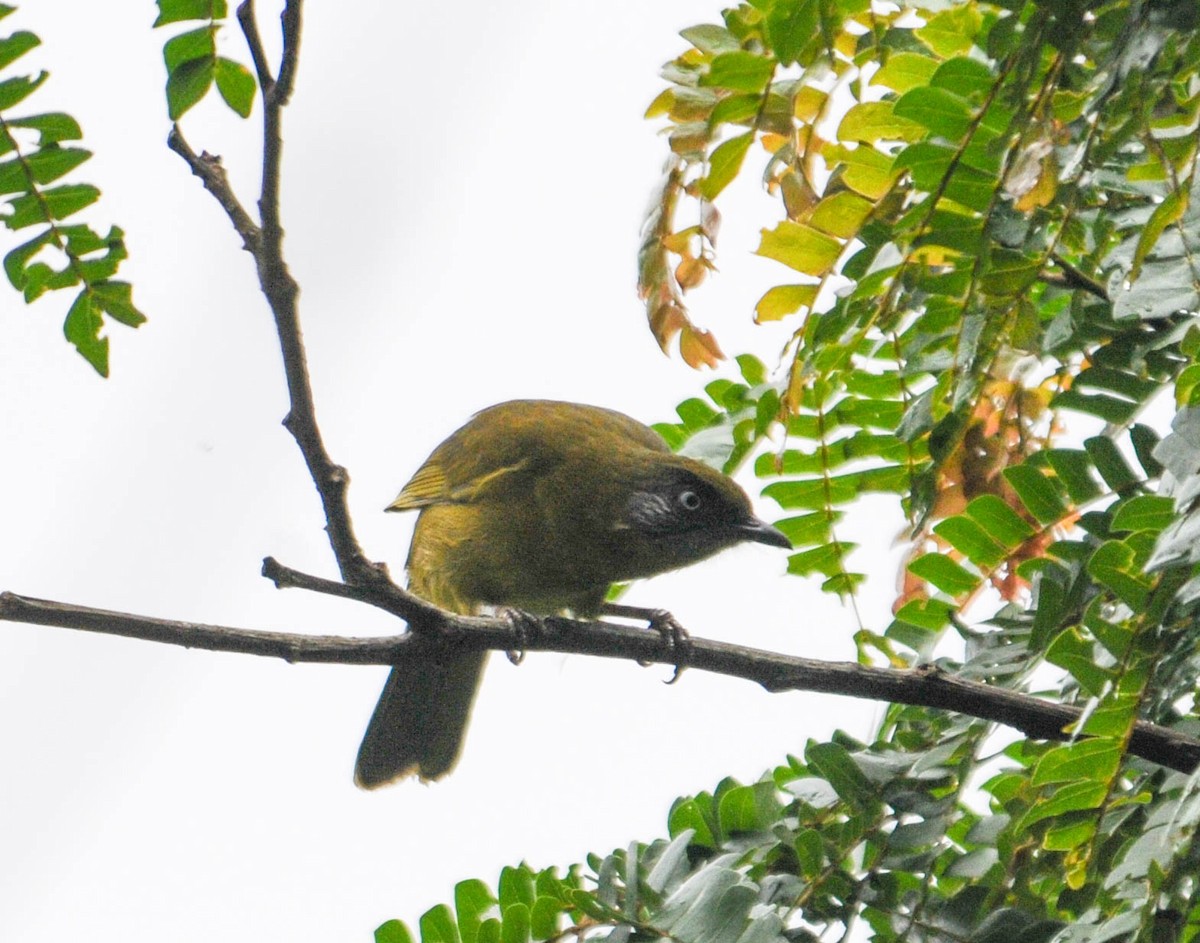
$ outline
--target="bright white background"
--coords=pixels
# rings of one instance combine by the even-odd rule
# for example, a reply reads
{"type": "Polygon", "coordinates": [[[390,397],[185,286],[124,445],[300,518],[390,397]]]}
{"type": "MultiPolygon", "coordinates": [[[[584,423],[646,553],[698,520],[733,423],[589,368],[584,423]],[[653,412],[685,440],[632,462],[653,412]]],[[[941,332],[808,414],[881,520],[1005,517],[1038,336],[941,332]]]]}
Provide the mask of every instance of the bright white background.
{"type": "MultiPolygon", "coordinates": [[[[731,774],[747,781],[837,725],[865,736],[876,706],[803,694],[771,695],[746,683],[691,672],[670,688],[663,669],[537,654],[518,669],[493,658],[461,764],[447,782],[360,793],[350,782],[357,742],[386,672],[385,668],[297,666],[54,629],[0,624],[0,940],[364,940],[386,918],[415,919],[469,876],[493,882],[503,863],[569,864],[585,854],[663,835],[670,801],[731,774]]],[[[719,4],[627,1],[542,3],[309,3],[297,93],[286,117],[284,213],[322,428],[332,456],[351,470],[350,507],[367,553],[401,569],[412,520],[380,512],[432,447],[478,407],[516,396],[567,398],[619,408],[647,422],[671,418],[673,405],[710,379],[660,355],[633,290],[638,227],[666,146],[640,114],[661,86],[656,69],[683,48],[677,29],[717,17],[719,4]]],[[[152,32],[153,4],[31,0],[1,28],[33,28],[45,45],[18,65],[53,71],[26,111],[70,110],[97,156],[75,175],[105,191],[89,222],[125,228],[131,257],[124,270],[151,321],[138,331],[112,328],[112,379],[102,382],[61,338],[65,296],[26,307],[5,285],[0,297],[0,590],[160,616],[256,628],[354,634],[395,632],[397,624],[364,607],[272,587],[257,574],[262,556],[333,576],[317,500],[295,445],[279,424],[287,407],[274,332],[248,260],[218,208],[167,147],[161,45],[170,32],[152,32]]],[[[629,601],[671,608],[696,635],[830,658],[853,658],[851,617],[810,583],[783,577],[787,555],[755,545],[635,587],[629,601]]],[[[697,319],[715,329],[728,353],[754,349],[770,362],[784,335],[751,325],[752,305],[779,267],[750,255],[759,228],[778,217],[750,174],[729,197],[719,277],[694,296],[697,319]]],[[[193,147],[221,154],[249,204],[257,178],[258,116],[243,124],[210,100],[184,120],[193,147]]],[[[895,526],[878,519],[857,562],[889,589],[895,526]]],[[[246,61],[240,35],[229,31],[223,51],[246,61]]],[[[273,43],[277,20],[269,9],[262,30],[273,43]]],[[[877,628],[886,623],[883,605],[865,614],[877,628]]]]}

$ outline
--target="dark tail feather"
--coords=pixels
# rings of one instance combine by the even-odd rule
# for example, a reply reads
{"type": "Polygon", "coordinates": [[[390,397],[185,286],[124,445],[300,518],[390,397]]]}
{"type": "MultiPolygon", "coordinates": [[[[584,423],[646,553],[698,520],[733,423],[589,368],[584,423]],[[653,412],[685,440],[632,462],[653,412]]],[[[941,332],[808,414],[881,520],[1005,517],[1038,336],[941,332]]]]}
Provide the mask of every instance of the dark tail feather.
{"type": "Polygon", "coordinates": [[[372,789],[402,777],[415,774],[425,781],[439,779],[451,770],[458,759],[487,652],[451,652],[414,660],[407,664],[393,667],[365,733],[356,761],[355,781],[361,788],[372,789]]]}

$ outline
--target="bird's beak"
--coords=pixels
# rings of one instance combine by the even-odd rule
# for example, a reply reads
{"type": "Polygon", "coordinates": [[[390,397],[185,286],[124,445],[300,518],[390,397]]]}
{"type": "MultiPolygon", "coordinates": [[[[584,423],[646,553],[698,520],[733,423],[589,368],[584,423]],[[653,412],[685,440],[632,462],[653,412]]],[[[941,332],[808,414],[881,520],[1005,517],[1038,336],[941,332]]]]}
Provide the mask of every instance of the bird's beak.
{"type": "Polygon", "coordinates": [[[738,527],[741,539],[789,549],[793,548],[792,542],[781,530],[757,518],[752,517],[738,527]]]}

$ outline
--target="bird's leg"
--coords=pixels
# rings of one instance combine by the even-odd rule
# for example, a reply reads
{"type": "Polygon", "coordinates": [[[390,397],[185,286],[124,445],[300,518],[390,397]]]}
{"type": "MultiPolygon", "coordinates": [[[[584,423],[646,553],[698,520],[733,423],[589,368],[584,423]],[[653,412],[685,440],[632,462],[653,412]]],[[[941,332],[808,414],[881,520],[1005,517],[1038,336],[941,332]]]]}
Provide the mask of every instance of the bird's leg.
{"type": "Polygon", "coordinates": [[[660,633],[667,655],[673,660],[675,671],[667,684],[674,684],[687,666],[690,656],[690,639],[687,631],[668,610],[657,608],[649,608],[613,603],[604,603],[600,610],[601,614],[615,616],[619,618],[644,619],[648,628],[660,633]]]}
{"type": "Polygon", "coordinates": [[[530,639],[535,637],[541,633],[543,626],[541,619],[531,613],[515,608],[503,607],[498,611],[498,615],[509,623],[514,636],[514,647],[506,651],[506,656],[512,664],[517,665],[522,663],[526,654],[526,649],[530,639]]]}

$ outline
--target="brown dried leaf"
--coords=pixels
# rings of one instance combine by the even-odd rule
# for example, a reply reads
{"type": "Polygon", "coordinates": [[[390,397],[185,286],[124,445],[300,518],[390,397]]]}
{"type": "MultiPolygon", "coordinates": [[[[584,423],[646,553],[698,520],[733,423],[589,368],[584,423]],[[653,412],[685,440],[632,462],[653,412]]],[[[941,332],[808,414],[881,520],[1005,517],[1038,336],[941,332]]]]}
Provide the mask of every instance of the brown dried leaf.
{"type": "Polygon", "coordinates": [[[687,256],[682,259],[675,270],[675,278],[681,289],[685,292],[700,285],[707,275],[708,267],[703,259],[687,256]]]}
{"type": "Polygon", "coordinates": [[[696,328],[693,324],[688,323],[683,326],[680,336],[680,353],[685,362],[695,370],[704,365],[714,369],[720,360],[726,359],[717,342],[714,335],[709,331],[696,328]]]}

